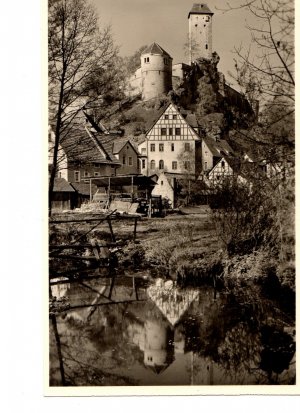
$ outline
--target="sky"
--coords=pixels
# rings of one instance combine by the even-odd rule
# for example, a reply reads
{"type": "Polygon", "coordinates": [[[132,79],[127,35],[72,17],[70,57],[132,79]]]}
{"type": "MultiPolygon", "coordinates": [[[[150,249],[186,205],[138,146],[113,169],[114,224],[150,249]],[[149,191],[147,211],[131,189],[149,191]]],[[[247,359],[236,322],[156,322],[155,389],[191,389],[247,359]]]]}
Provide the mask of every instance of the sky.
{"type": "MultiPolygon", "coordinates": [[[[173,63],[183,62],[188,63],[188,58],[184,52],[184,44],[187,40],[188,26],[188,14],[194,2],[193,0],[89,0],[95,7],[102,25],[111,25],[112,30],[116,44],[120,47],[120,55],[127,56],[133,54],[139,47],[156,42],[173,57],[173,63]]],[[[213,51],[217,52],[220,57],[219,70],[224,73],[226,79],[230,82],[228,71],[234,72],[234,58],[233,49],[243,44],[247,45],[250,40],[249,33],[245,26],[247,16],[245,11],[237,10],[225,13],[221,10],[226,4],[226,0],[209,0],[205,2],[213,13],[213,51]]],[[[235,7],[241,0],[231,0],[230,3],[235,7]]]]}

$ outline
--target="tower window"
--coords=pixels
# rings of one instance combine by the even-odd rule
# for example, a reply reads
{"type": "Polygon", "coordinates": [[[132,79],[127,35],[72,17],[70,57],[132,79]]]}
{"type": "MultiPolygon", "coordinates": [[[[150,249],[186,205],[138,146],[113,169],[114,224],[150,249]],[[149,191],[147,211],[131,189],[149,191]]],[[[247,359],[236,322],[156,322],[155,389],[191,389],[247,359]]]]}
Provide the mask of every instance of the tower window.
{"type": "Polygon", "coordinates": [[[206,43],[205,48],[208,49],[208,45],[206,43]]]}
{"type": "Polygon", "coordinates": [[[199,25],[195,24],[195,28],[196,27],[199,25]]]}

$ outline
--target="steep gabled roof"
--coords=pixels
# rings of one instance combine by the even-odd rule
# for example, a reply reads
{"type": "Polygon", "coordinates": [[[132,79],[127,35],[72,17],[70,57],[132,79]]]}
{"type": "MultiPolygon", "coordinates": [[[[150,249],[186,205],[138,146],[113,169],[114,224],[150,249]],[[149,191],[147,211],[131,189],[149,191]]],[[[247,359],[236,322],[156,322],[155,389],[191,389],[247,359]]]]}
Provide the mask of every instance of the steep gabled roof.
{"type": "Polygon", "coordinates": [[[147,54],[153,54],[171,57],[163,48],[156,43],[154,41],[154,43],[147,47],[142,53],[142,55],[147,54]]]}
{"type": "Polygon", "coordinates": [[[208,137],[203,137],[203,140],[206,144],[214,157],[216,157],[220,158],[224,155],[234,157],[235,155],[234,151],[233,150],[230,146],[227,141],[223,139],[221,140],[216,141],[212,138],[208,137]]]}
{"type": "Polygon", "coordinates": [[[159,111],[157,116],[148,129],[147,128],[146,135],[146,140],[148,134],[161,117],[166,111],[169,107],[171,105],[172,105],[185,123],[191,128],[192,128],[193,132],[198,136],[198,133],[193,128],[198,126],[196,118],[194,114],[189,112],[190,111],[181,110],[172,102],[168,102],[167,104],[162,107],[159,111]],[[188,122],[190,121],[191,123],[188,122]]]}
{"type": "Polygon", "coordinates": [[[211,11],[207,5],[202,3],[194,3],[192,8],[190,12],[189,11],[188,19],[190,16],[190,14],[207,14],[212,15],[215,13],[211,12],[211,11]]]}

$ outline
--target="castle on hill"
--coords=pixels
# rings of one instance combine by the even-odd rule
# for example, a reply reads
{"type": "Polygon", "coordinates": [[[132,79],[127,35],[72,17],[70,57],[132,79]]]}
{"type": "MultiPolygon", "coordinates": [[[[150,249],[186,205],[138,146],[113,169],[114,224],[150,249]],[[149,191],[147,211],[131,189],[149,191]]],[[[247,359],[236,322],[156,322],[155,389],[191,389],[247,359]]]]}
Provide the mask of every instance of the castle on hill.
{"type": "Polygon", "coordinates": [[[149,100],[168,93],[182,80],[183,80],[189,71],[193,62],[199,58],[203,58],[209,60],[212,58],[212,19],[213,13],[206,4],[194,4],[188,15],[189,27],[189,64],[181,63],[173,64],[173,60],[168,52],[155,42],[145,49],[141,55],[141,65],[129,79],[126,93],[129,96],[135,96],[141,94],[143,100],[149,100]]]}

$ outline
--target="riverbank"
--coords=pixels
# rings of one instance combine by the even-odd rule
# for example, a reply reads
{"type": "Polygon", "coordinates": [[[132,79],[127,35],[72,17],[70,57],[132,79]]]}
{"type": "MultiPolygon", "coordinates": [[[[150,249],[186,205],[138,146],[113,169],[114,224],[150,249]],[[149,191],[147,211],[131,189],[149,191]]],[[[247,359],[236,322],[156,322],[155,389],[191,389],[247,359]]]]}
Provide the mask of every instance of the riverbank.
{"type": "MultiPolygon", "coordinates": [[[[290,283],[285,283],[277,276],[276,269],[277,261],[271,257],[267,251],[261,250],[242,255],[229,256],[222,246],[210,213],[208,209],[204,209],[201,213],[186,215],[176,214],[168,215],[163,218],[142,218],[138,221],[136,241],[133,240],[133,227],[132,222],[120,221],[113,221],[113,228],[117,241],[122,242],[122,247],[112,248],[113,252],[117,258],[117,272],[120,274],[128,272],[133,273],[138,273],[145,277],[152,278],[161,277],[174,280],[183,287],[190,286],[198,286],[204,283],[236,292],[246,290],[250,291],[253,286],[263,291],[266,298],[277,301],[284,310],[293,315],[295,299],[294,285],[292,277],[290,283]]],[[[50,228],[50,243],[64,243],[71,242],[78,238],[89,243],[91,239],[99,241],[109,241],[111,235],[108,226],[104,224],[91,230],[91,225],[86,223],[79,224],[60,224],[50,228]]]]}

